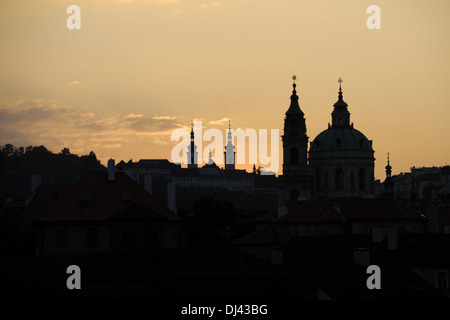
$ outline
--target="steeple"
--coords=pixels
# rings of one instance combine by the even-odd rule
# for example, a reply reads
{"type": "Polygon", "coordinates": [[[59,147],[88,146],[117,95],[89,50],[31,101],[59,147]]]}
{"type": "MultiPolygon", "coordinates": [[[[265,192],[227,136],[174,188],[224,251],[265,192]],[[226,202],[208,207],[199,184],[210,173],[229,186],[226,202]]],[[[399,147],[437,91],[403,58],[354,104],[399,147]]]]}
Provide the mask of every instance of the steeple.
{"type": "Polygon", "coordinates": [[[341,85],[343,81],[340,77],[338,81],[339,85],[338,100],[334,105],[334,109],[332,113],[332,127],[350,127],[350,114],[347,108],[348,107],[347,103],[343,100],[343,96],[342,87],[341,85]]]}
{"type": "Polygon", "coordinates": [[[386,178],[384,182],[384,186],[385,194],[391,197],[393,196],[394,190],[393,183],[391,175],[392,171],[392,167],[390,165],[389,157],[389,153],[387,153],[387,164],[385,168],[386,170],[386,178]]]}
{"type": "Polygon", "coordinates": [[[225,170],[234,170],[235,168],[235,153],[233,143],[233,136],[231,130],[231,122],[229,119],[229,127],[227,137],[227,145],[226,145],[224,154],[225,158],[225,170]]]}
{"type": "Polygon", "coordinates": [[[214,162],[212,156],[212,152],[210,148],[209,153],[209,159],[207,164],[210,165],[214,164],[214,162]]]}
{"type": "Polygon", "coordinates": [[[386,180],[390,179],[391,178],[392,168],[390,165],[389,158],[389,153],[387,153],[387,166],[385,167],[386,171],[386,180]]]}
{"type": "Polygon", "coordinates": [[[191,130],[190,134],[191,140],[190,145],[188,149],[187,155],[188,161],[188,168],[197,168],[197,160],[198,152],[196,151],[197,147],[195,144],[194,131],[193,126],[193,122],[191,119],[191,130]]]}
{"type": "Polygon", "coordinates": [[[293,80],[293,89],[292,94],[290,98],[291,102],[289,108],[286,113],[286,116],[293,115],[298,115],[303,116],[304,114],[300,108],[298,100],[299,100],[299,97],[297,95],[296,86],[297,86],[295,82],[296,78],[295,74],[292,78],[293,80]]]}
{"type": "Polygon", "coordinates": [[[291,100],[289,108],[285,114],[284,125],[284,132],[282,136],[283,150],[283,173],[280,179],[280,204],[283,205],[292,200],[296,200],[299,198],[309,199],[311,196],[311,187],[312,183],[308,168],[307,160],[308,139],[306,127],[306,121],[304,114],[299,105],[299,98],[296,89],[296,82],[297,77],[293,75],[293,90],[290,99],[291,100]]]}

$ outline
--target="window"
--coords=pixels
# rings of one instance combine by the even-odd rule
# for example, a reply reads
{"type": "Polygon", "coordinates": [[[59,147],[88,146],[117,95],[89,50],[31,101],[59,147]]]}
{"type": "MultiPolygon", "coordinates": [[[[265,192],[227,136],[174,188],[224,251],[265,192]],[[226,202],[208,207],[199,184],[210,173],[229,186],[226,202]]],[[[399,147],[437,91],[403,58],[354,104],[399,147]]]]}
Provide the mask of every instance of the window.
{"type": "Polygon", "coordinates": [[[298,164],[298,152],[297,147],[296,149],[295,147],[291,149],[291,164],[298,164]]]}
{"type": "Polygon", "coordinates": [[[359,188],[360,190],[364,190],[365,188],[365,172],[364,168],[360,168],[359,173],[359,188]]]}
{"type": "Polygon", "coordinates": [[[92,208],[92,200],[81,200],[80,205],[82,210],[87,210],[92,208]]]}
{"type": "Polygon", "coordinates": [[[320,171],[317,167],[316,172],[316,190],[319,191],[320,189],[320,182],[321,178],[320,171]]]}
{"type": "Polygon", "coordinates": [[[355,172],[351,171],[351,180],[350,182],[352,191],[355,187],[354,174],[354,173],[355,172]]]}
{"type": "Polygon", "coordinates": [[[309,235],[316,235],[317,233],[317,226],[309,225],[311,226],[307,226],[306,229],[306,234],[309,235]]]}
{"type": "Polygon", "coordinates": [[[67,229],[65,228],[57,228],[55,231],[55,246],[59,247],[63,247],[67,246],[67,229]]]}
{"type": "Polygon", "coordinates": [[[344,186],[344,175],[343,170],[342,168],[338,168],[336,169],[335,178],[335,189],[338,190],[343,190],[344,186]]]}
{"type": "Polygon", "coordinates": [[[448,287],[448,275],[447,271],[436,271],[435,274],[436,284],[436,288],[441,289],[447,289],[448,287]]]}

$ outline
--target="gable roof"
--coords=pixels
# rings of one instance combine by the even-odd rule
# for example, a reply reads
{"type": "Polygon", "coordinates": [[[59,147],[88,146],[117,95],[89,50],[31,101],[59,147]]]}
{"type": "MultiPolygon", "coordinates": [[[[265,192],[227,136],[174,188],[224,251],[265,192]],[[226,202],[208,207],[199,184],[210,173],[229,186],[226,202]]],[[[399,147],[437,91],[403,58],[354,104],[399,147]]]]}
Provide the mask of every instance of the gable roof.
{"type": "Polygon", "coordinates": [[[234,241],[233,244],[238,245],[260,245],[271,244],[275,243],[280,242],[280,240],[271,226],[266,223],[263,227],[259,228],[253,232],[241,238],[234,241]]]}
{"type": "MultiPolygon", "coordinates": [[[[393,199],[330,199],[321,198],[312,200],[301,205],[293,206],[295,205],[288,206],[288,213],[274,221],[281,222],[331,222],[336,223],[348,221],[363,220],[419,220],[426,221],[425,217],[419,214],[409,207],[397,200],[393,199]]],[[[261,217],[258,221],[265,221],[269,217],[261,217]]],[[[275,215],[272,212],[272,217],[275,215]]]]}
{"type": "Polygon", "coordinates": [[[17,218],[15,222],[15,226],[16,230],[21,231],[29,229],[34,221],[40,217],[46,211],[56,205],[57,202],[69,191],[71,187],[65,186],[52,186],[40,185],[30,196],[26,201],[25,207],[17,218]]]}
{"type": "Polygon", "coordinates": [[[56,205],[39,217],[38,221],[95,221],[108,219],[120,213],[124,214],[124,202],[141,204],[137,208],[141,215],[148,214],[150,210],[152,215],[156,214],[170,220],[181,220],[164,205],[157,200],[123,172],[115,172],[115,181],[109,182],[107,172],[89,172],[74,186],[67,193],[56,205]]]}
{"type": "Polygon", "coordinates": [[[340,209],[337,205],[330,201],[322,201],[325,199],[316,199],[306,203],[301,206],[296,207],[292,210],[288,211],[288,214],[279,218],[277,222],[345,222],[345,218],[340,211],[340,209]]]}

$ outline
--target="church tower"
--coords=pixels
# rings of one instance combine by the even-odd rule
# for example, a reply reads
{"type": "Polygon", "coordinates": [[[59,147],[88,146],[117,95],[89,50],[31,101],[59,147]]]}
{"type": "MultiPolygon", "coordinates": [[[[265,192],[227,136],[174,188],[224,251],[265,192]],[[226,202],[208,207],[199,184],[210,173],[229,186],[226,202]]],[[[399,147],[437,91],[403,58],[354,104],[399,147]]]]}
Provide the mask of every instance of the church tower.
{"type": "Polygon", "coordinates": [[[235,170],[235,153],[233,143],[233,139],[231,129],[231,124],[229,120],[229,126],[227,138],[227,144],[225,148],[226,151],[224,152],[225,162],[225,170],[235,170]]]}
{"type": "Polygon", "coordinates": [[[389,153],[387,153],[387,166],[385,167],[386,171],[386,178],[384,182],[384,190],[386,194],[392,195],[394,191],[392,177],[392,167],[390,164],[389,157],[389,153]]]}
{"type": "Polygon", "coordinates": [[[314,179],[314,197],[343,198],[368,198],[373,197],[374,185],[374,152],[371,141],[361,132],[354,128],[353,124],[350,120],[350,113],[348,109],[348,104],[343,100],[342,84],[343,80],[339,77],[338,84],[339,82],[338,100],[333,106],[333,110],[331,114],[331,126],[328,122],[328,128],[320,133],[313,141],[310,146],[309,153],[309,166],[314,179]]]}
{"type": "Polygon", "coordinates": [[[296,77],[294,74],[293,79],[293,88],[290,105],[285,115],[284,124],[284,134],[282,135],[283,153],[283,174],[280,178],[280,205],[285,205],[287,202],[300,199],[311,199],[311,194],[312,180],[308,168],[307,159],[308,137],[306,133],[306,122],[303,111],[300,108],[296,88],[296,77]]]}
{"type": "Polygon", "coordinates": [[[191,133],[190,131],[191,141],[190,146],[189,146],[187,154],[188,162],[188,168],[197,168],[197,155],[198,157],[197,147],[194,142],[194,134],[193,125],[191,121],[191,133]]]}

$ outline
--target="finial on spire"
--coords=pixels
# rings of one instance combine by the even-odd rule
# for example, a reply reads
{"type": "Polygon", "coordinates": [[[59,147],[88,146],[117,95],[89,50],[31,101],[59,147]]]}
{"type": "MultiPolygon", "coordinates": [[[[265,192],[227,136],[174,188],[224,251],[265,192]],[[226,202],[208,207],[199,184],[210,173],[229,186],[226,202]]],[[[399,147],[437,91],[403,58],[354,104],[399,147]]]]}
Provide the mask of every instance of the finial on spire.
{"type": "Polygon", "coordinates": [[[231,120],[229,118],[229,131],[231,128],[231,120]]]}
{"type": "Polygon", "coordinates": [[[340,76],[337,82],[339,83],[339,94],[338,96],[340,102],[343,98],[342,90],[341,85],[343,81],[341,77],[340,76]]]}
{"type": "Polygon", "coordinates": [[[212,151],[210,147],[209,152],[209,159],[207,164],[210,165],[212,165],[214,162],[212,158],[212,151]]]}
{"type": "Polygon", "coordinates": [[[389,153],[387,153],[387,164],[385,168],[386,170],[387,177],[391,178],[389,177],[391,177],[392,167],[390,165],[389,153]]]}
{"type": "Polygon", "coordinates": [[[295,80],[298,78],[294,75],[292,76],[293,82],[293,86],[294,90],[293,88],[293,93],[296,93],[296,85],[295,80]]]}

